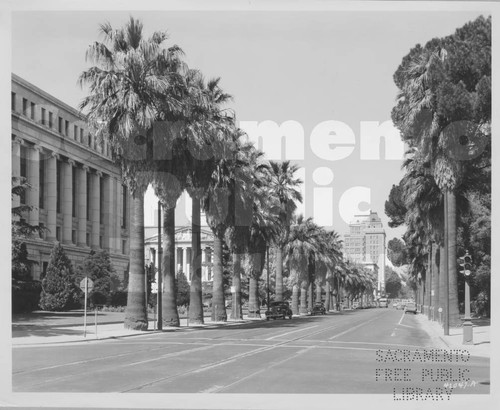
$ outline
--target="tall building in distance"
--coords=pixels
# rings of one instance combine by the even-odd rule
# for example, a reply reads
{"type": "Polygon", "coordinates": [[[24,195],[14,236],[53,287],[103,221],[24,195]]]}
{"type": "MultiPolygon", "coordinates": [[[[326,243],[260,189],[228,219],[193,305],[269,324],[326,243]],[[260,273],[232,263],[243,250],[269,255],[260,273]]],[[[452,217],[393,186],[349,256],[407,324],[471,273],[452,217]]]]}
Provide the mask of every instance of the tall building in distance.
{"type": "Polygon", "coordinates": [[[347,259],[365,266],[378,273],[378,283],[377,290],[379,294],[384,294],[385,290],[385,265],[386,243],[386,236],[381,219],[376,212],[370,210],[369,214],[355,215],[353,220],[349,223],[349,234],[344,235],[344,253],[347,259]]]}
{"type": "Polygon", "coordinates": [[[16,75],[12,74],[11,92],[12,146],[12,177],[25,177],[32,188],[20,197],[13,195],[12,206],[29,205],[33,209],[22,216],[28,223],[46,228],[46,232],[39,237],[25,240],[30,260],[34,261],[31,274],[33,279],[40,279],[44,275],[55,240],[60,242],[74,266],[79,265],[91,251],[104,249],[109,252],[115,271],[122,279],[127,275],[129,258],[130,194],[122,182],[121,171],[112,161],[109,147],[105,144],[100,144],[88,133],[85,115],[16,75]]]}

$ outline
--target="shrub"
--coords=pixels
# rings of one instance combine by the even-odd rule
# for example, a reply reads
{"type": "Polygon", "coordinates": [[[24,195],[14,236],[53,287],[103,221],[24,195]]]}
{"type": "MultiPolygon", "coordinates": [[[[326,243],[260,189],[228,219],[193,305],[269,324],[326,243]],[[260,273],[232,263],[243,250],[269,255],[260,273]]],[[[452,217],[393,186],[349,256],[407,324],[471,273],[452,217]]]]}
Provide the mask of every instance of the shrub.
{"type": "Polygon", "coordinates": [[[12,313],[21,313],[30,312],[37,309],[39,304],[41,289],[41,281],[17,281],[12,287],[12,313]]]}

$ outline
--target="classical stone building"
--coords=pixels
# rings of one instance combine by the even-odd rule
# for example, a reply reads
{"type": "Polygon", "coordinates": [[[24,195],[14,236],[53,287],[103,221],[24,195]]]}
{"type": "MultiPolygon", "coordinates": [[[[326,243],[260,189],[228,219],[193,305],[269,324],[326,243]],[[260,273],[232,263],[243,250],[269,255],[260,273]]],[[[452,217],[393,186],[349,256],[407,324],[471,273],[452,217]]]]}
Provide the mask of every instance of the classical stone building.
{"type": "Polygon", "coordinates": [[[367,215],[355,215],[353,220],[349,223],[349,234],[344,235],[344,253],[347,259],[364,265],[371,270],[378,273],[378,291],[383,293],[385,286],[385,274],[386,235],[381,220],[376,212],[371,211],[367,215]]]}
{"type": "Polygon", "coordinates": [[[91,249],[104,249],[108,251],[117,274],[123,278],[128,269],[130,205],[130,196],[122,182],[119,168],[111,162],[109,146],[101,146],[87,131],[85,117],[78,111],[21,78],[13,74],[11,94],[12,124],[12,176],[26,177],[32,188],[21,197],[13,197],[13,206],[23,203],[32,206],[33,210],[24,216],[30,224],[44,226],[48,231],[40,237],[26,241],[30,259],[38,263],[33,266],[32,277],[38,280],[47,267],[51,250],[55,241],[60,241],[75,267],[89,254],[91,249]]]}
{"type": "MultiPolygon", "coordinates": [[[[175,260],[176,272],[183,271],[190,282],[192,272],[191,269],[191,227],[181,226],[183,227],[176,227],[175,234],[175,260]]],[[[202,281],[207,282],[212,281],[212,262],[213,234],[209,228],[201,226],[202,270],[202,281]]],[[[156,267],[158,262],[158,238],[157,227],[147,227],[145,234],[145,251],[146,263],[151,263],[156,267]]]]}

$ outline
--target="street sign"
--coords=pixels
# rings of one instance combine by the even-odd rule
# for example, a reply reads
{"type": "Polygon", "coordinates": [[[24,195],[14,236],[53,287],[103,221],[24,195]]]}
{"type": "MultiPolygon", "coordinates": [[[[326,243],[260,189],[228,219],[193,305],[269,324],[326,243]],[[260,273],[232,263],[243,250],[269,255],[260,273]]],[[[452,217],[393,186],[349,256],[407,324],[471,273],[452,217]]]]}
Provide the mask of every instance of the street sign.
{"type": "Polygon", "coordinates": [[[153,282],[152,284],[151,282],[151,293],[153,294],[157,294],[158,286],[157,288],[157,283],[153,282]]]}
{"type": "Polygon", "coordinates": [[[93,282],[89,277],[85,277],[80,283],[80,285],[79,285],[82,290],[85,291],[85,283],[87,280],[87,291],[91,291],[93,287],[93,282]]]}

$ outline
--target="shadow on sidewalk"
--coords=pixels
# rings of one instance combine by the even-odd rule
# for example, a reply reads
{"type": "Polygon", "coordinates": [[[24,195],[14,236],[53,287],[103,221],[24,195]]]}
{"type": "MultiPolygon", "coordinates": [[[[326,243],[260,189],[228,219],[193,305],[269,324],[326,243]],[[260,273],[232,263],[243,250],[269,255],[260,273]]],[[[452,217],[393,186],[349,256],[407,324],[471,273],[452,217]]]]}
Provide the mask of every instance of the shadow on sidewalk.
{"type": "Polygon", "coordinates": [[[70,328],[58,327],[55,328],[51,326],[31,324],[13,324],[12,327],[12,338],[16,338],[33,336],[42,337],[50,337],[68,335],[78,335],[82,334],[82,330],[75,330],[70,328]]]}

